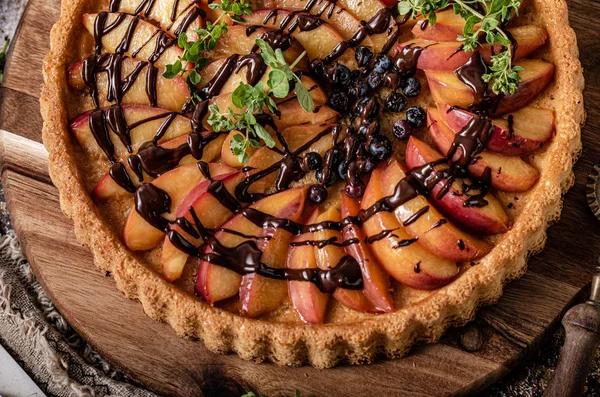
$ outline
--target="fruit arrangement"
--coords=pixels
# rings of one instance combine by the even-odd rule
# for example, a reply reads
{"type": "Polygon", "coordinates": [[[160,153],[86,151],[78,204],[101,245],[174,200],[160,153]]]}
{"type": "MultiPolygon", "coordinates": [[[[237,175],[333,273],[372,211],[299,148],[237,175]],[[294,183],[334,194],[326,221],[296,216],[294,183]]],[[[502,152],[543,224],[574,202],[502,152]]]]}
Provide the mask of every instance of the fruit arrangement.
{"type": "Polygon", "coordinates": [[[541,173],[528,159],[555,136],[554,112],[531,103],[553,81],[554,65],[535,56],[548,38],[545,28],[515,22],[521,4],[516,0],[484,2],[345,0],[265,0],[259,4],[236,2],[110,0],[108,10],[83,15],[82,23],[93,43],[91,52],[67,69],[70,94],[79,101],[69,129],[93,169],[84,176],[95,204],[122,237],[123,244],[169,281],[207,303],[247,317],[267,318],[291,305],[300,321],[310,324],[326,323],[331,305],[362,313],[389,313],[403,306],[398,296],[413,291],[422,299],[430,291],[446,286],[488,254],[514,221],[501,195],[507,192],[517,198],[534,187],[541,173]]]}

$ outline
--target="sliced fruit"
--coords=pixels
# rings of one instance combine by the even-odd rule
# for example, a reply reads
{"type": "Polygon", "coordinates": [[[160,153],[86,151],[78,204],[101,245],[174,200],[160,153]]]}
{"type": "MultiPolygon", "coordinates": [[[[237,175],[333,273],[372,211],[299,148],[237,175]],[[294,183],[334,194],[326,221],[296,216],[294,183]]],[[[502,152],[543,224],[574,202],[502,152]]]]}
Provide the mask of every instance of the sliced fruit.
{"type": "MultiPolygon", "coordinates": [[[[303,321],[310,324],[322,324],[325,318],[329,295],[320,291],[315,284],[304,281],[288,281],[288,287],[290,300],[303,321]]],[[[312,233],[305,233],[295,237],[292,242],[301,245],[292,246],[289,250],[286,266],[291,269],[316,269],[317,265],[313,245],[301,243],[312,240],[312,233]]],[[[306,224],[312,224],[316,222],[318,215],[318,209],[315,209],[306,221],[306,224]]]]}
{"type": "Polygon", "coordinates": [[[195,41],[198,37],[195,31],[204,25],[204,21],[200,13],[196,11],[197,4],[192,0],[166,0],[158,2],[145,2],[141,0],[120,0],[118,3],[118,9],[112,11],[118,11],[130,14],[139,14],[147,18],[158,22],[162,30],[166,31],[173,36],[177,36],[177,32],[187,25],[185,31],[189,39],[195,41]]]}
{"type": "MultiPolygon", "coordinates": [[[[475,162],[468,167],[469,173],[476,177],[481,177],[488,167],[491,171],[491,182],[493,187],[499,190],[510,192],[522,192],[530,189],[539,177],[539,172],[520,158],[515,156],[510,157],[486,151],[483,151],[476,156],[475,162]]],[[[442,154],[447,155],[454,141],[456,135],[440,118],[437,109],[433,108],[428,108],[428,122],[430,135],[437,148],[442,154]]],[[[461,153],[456,153],[455,156],[461,156],[461,153]]]]}
{"type": "MultiPolygon", "coordinates": [[[[178,113],[189,98],[189,90],[184,80],[179,76],[172,79],[167,79],[162,76],[163,70],[159,68],[156,72],[156,106],[167,109],[178,113]]],[[[147,92],[153,92],[147,84],[153,84],[152,80],[147,78],[148,65],[144,65],[140,70],[133,82],[122,96],[120,103],[132,105],[148,105],[153,103],[147,92]]],[[[82,74],[85,60],[82,60],[69,67],[68,74],[69,86],[78,91],[88,91],[91,89],[85,84],[82,74]]],[[[117,101],[114,97],[110,102],[106,99],[109,88],[109,79],[106,71],[102,70],[95,73],[97,91],[100,107],[108,106],[117,101]]],[[[116,90],[122,93],[124,81],[129,76],[133,77],[132,73],[140,62],[135,61],[130,58],[123,58],[120,62],[121,66],[121,82],[115,87],[110,87],[111,91],[116,90]]],[[[115,59],[113,55],[110,59],[115,59]]]]}
{"type": "MultiPolygon", "coordinates": [[[[208,229],[216,229],[229,220],[234,214],[231,210],[222,205],[218,199],[208,190],[211,182],[207,180],[205,180],[192,189],[186,198],[180,203],[175,212],[176,218],[184,218],[192,224],[194,224],[195,220],[190,210],[192,207],[197,218],[204,227],[208,229]]],[[[180,277],[186,263],[189,255],[175,247],[170,241],[169,236],[165,236],[163,245],[161,261],[163,268],[163,273],[166,279],[173,281],[180,277]]],[[[213,178],[214,181],[220,181],[230,194],[234,194],[235,187],[244,179],[243,173],[238,171],[234,173],[218,175],[213,178]]],[[[193,245],[198,246],[202,243],[201,238],[195,238],[186,233],[179,225],[173,224],[170,229],[177,232],[193,245]]]]}
{"type": "MultiPolygon", "coordinates": [[[[241,275],[231,270],[201,260],[196,283],[196,292],[211,304],[218,301],[234,296],[239,292],[242,309],[247,315],[252,316],[258,313],[277,308],[287,294],[287,285],[286,281],[267,279],[254,273],[243,276],[244,283],[241,275]]],[[[282,229],[264,228],[257,226],[240,213],[221,226],[220,230],[215,233],[214,237],[225,247],[235,247],[251,239],[243,236],[253,236],[258,247],[263,253],[260,261],[270,266],[285,267],[286,256],[291,235],[282,229]],[[236,231],[232,233],[227,231],[236,231]]],[[[273,216],[294,219],[298,219],[303,210],[306,193],[306,188],[295,188],[264,198],[249,207],[273,216]]],[[[206,253],[211,252],[210,247],[206,253]]]]}
{"type": "MultiPolygon", "coordinates": [[[[412,33],[418,38],[426,40],[442,42],[455,42],[458,36],[463,34],[463,27],[466,21],[459,15],[455,14],[453,10],[449,9],[436,13],[436,22],[432,26],[427,19],[422,19],[418,20],[412,30],[412,33]]],[[[480,24],[476,24],[473,28],[474,31],[479,28],[480,24]]]]}
{"type": "MultiPolygon", "coordinates": [[[[506,232],[510,226],[510,221],[502,205],[492,194],[488,193],[483,197],[487,204],[481,207],[465,205],[471,197],[464,194],[462,186],[472,186],[473,182],[469,179],[455,178],[447,193],[440,196],[440,191],[446,187],[447,180],[442,179],[432,188],[428,200],[449,218],[467,229],[489,235],[506,232]]],[[[422,141],[412,137],[408,141],[405,157],[406,164],[409,169],[425,165],[441,159],[442,155],[422,141]]],[[[448,167],[447,164],[441,164],[435,167],[439,171],[448,167]]]]}
{"type": "MultiPolygon", "coordinates": [[[[314,111],[310,112],[306,112],[295,98],[285,100],[277,105],[279,115],[273,115],[273,121],[279,131],[292,126],[308,123],[318,124],[319,123],[331,123],[336,121],[340,114],[327,106],[318,103],[322,101],[324,93],[319,87],[309,91],[315,103],[314,111]]],[[[220,95],[211,99],[211,104],[216,105],[218,109],[222,111],[230,107],[234,107],[231,96],[232,95],[227,94],[220,95]]],[[[207,115],[202,123],[206,129],[211,129],[207,115]]],[[[305,87],[310,80],[307,78],[303,78],[303,83],[305,87]]]]}
{"type": "MultiPolygon", "coordinates": [[[[288,20],[289,22],[283,29],[284,33],[288,33],[304,47],[310,60],[323,59],[330,55],[338,44],[344,41],[343,37],[332,27],[313,15],[302,13],[298,13],[290,15],[291,11],[280,9],[264,9],[253,11],[252,15],[244,18],[247,25],[258,26],[265,26],[272,29],[279,30],[283,21],[288,20]]],[[[337,60],[343,63],[352,69],[357,69],[353,48],[348,48],[337,60]]]]}
{"type": "MultiPolygon", "coordinates": [[[[327,0],[319,0],[315,1],[305,0],[267,0],[263,2],[265,8],[282,8],[290,10],[302,10],[319,17],[335,28],[344,40],[349,40],[354,36],[356,32],[362,28],[360,21],[353,15],[343,8],[327,0]]],[[[373,42],[371,41],[370,37],[366,37],[360,45],[373,46],[373,42]]]]}
{"type": "MultiPolygon", "coordinates": [[[[127,125],[135,127],[129,129],[132,153],[136,152],[140,145],[153,139],[164,123],[169,123],[158,143],[164,142],[180,136],[189,134],[191,130],[190,119],[174,114],[170,110],[153,107],[138,105],[123,105],[125,106],[103,109],[105,115],[109,111],[122,113],[127,125]]],[[[93,110],[79,115],[70,124],[71,131],[83,149],[103,158],[104,154],[94,137],[90,128],[89,117],[93,110]]],[[[119,162],[129,154],[125,146],[113,130],[109,127],[115,152],[115,157],[119,162]]]]}
{"type": "MultiPolygon", "coordinates": [[[[130,195],[129,193],[115,182],[108,172],[100,180],[91,193],[92,200],[100,201],[110,199],[114,199],[125,196],[130,195]]],[[[219,155],[221,146],[225,136],[221,135],[208,143],[203,150],[201,161],[207,162],[211,162],[219,155]]],[[[182,136],[163,143],[159,146],[166,148],[174,148],[186,143],[188,136],[182,136]]],[[[122,161],[123,164],[134,186],[138,187],[141,183],[131,169],[126,161],[122,161]]],[[[179,166],[198,162],[190,154],[180,159],[179,166]]],[[[154,178],[144,173],[143,181],[149,182],[154,178]]],[[[204,133],[212,134],[212,132],[207,131],[204,133]]]]}
{"type": "MultiPolygon", "coordinates": [[[[417,46],[423,48],[418,59],[417,66],[419,69],[426,70],[453,71],[467,62],[473,53],[460,50],[461,44],[455,40],[442,42],[430,41],[419,38],[397,44],[400,49],[408,45],[417,46]]],[[[518,43],[517,51],[515,52],[514,59],[519,60],[525,58],[545,43],[547,36],[545,29],[532,25],[528,25],[519,27],[508,29],[518,43]]],[[[489,64],[491,61],[491,56],[501,51],[501,44],[495,44],[492,50],[492,46],[486,43],[479,50],[485,61],[489,64]]],[[[413,30],[420,29],[417,25],[413,30]]]]}
{"type": "MultiPolygon", "coordinates": [[[[314,252],[317,267],[324,270],[337,266],[346,255],[345,249],[341,244],[343,240],[340,232],[332,229],[324,229],[314,233],[311,239],[320,242],[333,241],[333,244],[328,244],[323,246],[315,245],[314,252]]],[[[381,312],[367,297],[364,291],[352,290],[338,288],[334,291],[333,295],[336,300],[348,308],[359,311],[372,313],[381,312]]],[[[317,224],[324,222],[341,222],[341,217],[339,211],[333,206],[318,216],[316,220],[317,224]]],[[[380,270],[385,280],[384,286],[389,286],[389,279],[387,275],[380,270]]],[[[393,307],[391,298],[384,300],[386,307],[393,307]]],[[[363,275],[363,281],[365,285],[373,280],[363,275]]],[[[383,293],[389,297],[389,292],[386,288],[383,293]]]]}
{"type": "MultiPolygon", "coordinates": [[[[419,243],[430,252],[442,258],[457,262],[467,262],[475,260],[487,254],[492,249],[490,245],[472,235],[462,231],[444,217],[440,212],[430,205],[423,195],[418,195],[395,209],[394,213],[397,219],[404,227],[407,232],[414,238],[418,238],[419,243]]],[[[392,195],[395,187],[406,175],[405,171],[397,161],[393,161],[381,175],[381,185],[384,196],[392,195]]]]}
{"type": "MultiPolygon", "coordinates": [[[[376,309],[383,312],[392,312],[394,307],[393,300],[390,294],[390,280],[388,275],[377,260],[365,238],[365,235],[359,226],[350,223],[341,230],[343,240],[347,245],[350,240],[354,240],[356,242],[345,246],[345,252],[357,260],[361,267],[364,285],[363,292],[376,309]]],[[[342,194],[341,217],[345,219],[351,216],[356,216],[360,210],[358,201],[342,194]]]]}
{"type": "MultiPolygon", "coordinates": [[[[231,167],[240,168],[244,166],[244,163],[240,161],[239,156],[233,154],[231,147],[231,143],[235,136],[239,135],[243,140],[244,136],[239,130],[232,130],[227,136],[223,142],[221,149],[221,159],[223,163],[231,167]]],[[[256,148],[252,147],[246,150],[247,157],[251,157],[256,151],[256,148]]]]}
{"type": "MultiPolygon", "coordinates": [[[[543,143],[552,138],[555,130],[554,121],[554,115],[553,110],[530,107],[524,107],[512,113],[505,118],[492,120],[495,128],[486,146],[487,149],[500,153],[512,156],[519,156],[529,154],[539,149],[543,143]]],[[[451,107],[447,105],[438,105],[439,117],[456,133],[460,132],[475,115],[463,109],[451,107]]]]}
{"type": "MultiPolygon", "coordinates": [[[[301,125],[289,127],[281,131],[281,136],[287,144],[291,152],[295,152],[303,146],[314,139],[319,135],[324,134],[321,138],[313,142],[308,149],[299,154],[310,151],[318,152],[322,157],[327,150],[333,146],[335,138],[337,143],[342,141],[345,135],[344,131],[336,137],[332,131],[333,125],[329,124],[303,124],[301,125]]],[[[246,165],[251,169],[250,175],[265,169],[282,160],[283,156],[279,153],[266,147],[260,147],[250,158],[246,165]]],[[[249,190],[252,193],[262,193],[275,184],[278,174],[278,170],[274,170],[272,173],[254,182],[249,190]]],[[[277,148],[281,150],[281,145],[278,141],[277,148]]]]}
{"type": "MultiPolygon", "coordinates": [[[[456,263],[436,256],[423,247],[418,241],[406,232],[393,213],[380,210],[363,223],[363,229],[367,236],[367,241],[371,242],[372,252],[387,272],[399,282],[410,287],[421,289],[435,289],[447,284],[459,273],[456,263]]],[[[381,187],[381,176],[382,170],[380,166],[373,171],[362,199],[361,209],[367,209],[384,197],[381,187]]]]}
{"type": "MultiPolygon", "coordinates": [[[[162,31],[152,24],[132,15],[117,13],[109,13],[104,24],[104,28],[111,26],[116,23],[115,27],[103,35],[101,40],[102,46],[102,52],[117,53],[130,56],[139,60],[151,61],[156,67],[165,68],[166,65],[175,63],[182,54],[182,50],[176,44],[175,40],[168,44],[166,48],[162,47],[164,40],[157,40],[152,38],[158,37],[162,31]]],[[[97,19],[99,14],[83,14],[83,24],[91,35],[94,35],[95,30],[98,23],[97,19]]]]}
{"type": "MultiPolygon", "coordinates": [[[[155,179],[151,183],[168,194],[171,199],[171,211],[161,215],[172,222],[175,218],[175,211],[191,190],[205,179],[202,173],[196,164],[188,164],[169,171],[155,179]]],[[[148,250],[153,248],[160,242],[164,235],[164,231],[158,229],[151,225],[136,211],[135,206],[132,206],[126,222],[123,234],[123,238],[124,242],[128,248],[134,251],[141,250],[148,250]]],[[[209,163],[211,177],[215,177],[219,175],[235,172],[237,170],[218,163],[209,163]]]]}
{"type": "MultiPolygon", "coordinates": [[[[554,65],[545,61],[532,59],[514,62],[525,69],[519,72],[521,80],[515,93],[503,96],[498,102],[498,106],[492,109],[493,115],[499,115],[509,113],[517,110],[525,106],[535,98],[552,80],[554,73],[554,65]]],[[[475,97],[474,92],[457,78],[453,71],[445,71],[427,70],[426,74],[431,94],[434,101],[452,106],[467,108],[475,102],[475,97]]]]}
{"type": "MultiPolygon", "coordinates": [[[[222,36],[217,43],[216,47],[209,54],[212,60],[216,60],[238,54],[250,54],[256,45],[256,39],[262,38],[265,39],[273,38],[271,39],[279,38],[280,33],[272,29],[261,27],[238,25],[228,27],[228,33],[222,36]]],[[[304,50],[297,40],[293,38],[286,41],[286,48],[283,53],[287,63],[291,64],[301,55],[304,50]]],[[[308,71],[308,60],[305,56],[294,66],[299,70],[308,71]]]]}

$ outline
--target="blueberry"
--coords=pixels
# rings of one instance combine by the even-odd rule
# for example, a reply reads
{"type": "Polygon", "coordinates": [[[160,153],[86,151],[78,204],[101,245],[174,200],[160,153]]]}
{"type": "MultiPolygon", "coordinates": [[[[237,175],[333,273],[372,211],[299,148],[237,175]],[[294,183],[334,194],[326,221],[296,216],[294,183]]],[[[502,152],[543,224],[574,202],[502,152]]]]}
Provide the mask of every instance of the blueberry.
{"type": "Polygon", "coordinates": [[[361,182],[363,181],[358,181],[360,182],[354,185],[348,184],[347,183],[344,189],[345,194],[350,197],[353,198],[358,198],[362,197],[365,191],[365,187],[364,183],[361,182]]]}
{"type": "Polygon", "coordinates": [[[316,170],[321,168],[322,166],[322,159],[320,155],[318,153],[314,152],[309,152],[304,156],[304,160],[303,160],[307,170],[316,170]]]}
{"type": "Polygon", "coordinates": [[[421,85],[419,80],[413,77],[408,77],[410,78],[406,79],[405,85],[403,89],[403,92],[406,97],[412,98],[416,97],[420,94],[421,90],[421,85]]]}
{"type": "Polygon", "coordinates": [[[342,91],[334,91],[329,98],[330,107],[339,112],[343,112],[347,110],[348,104],[348,97],[346,93],[342,91]]]}
{"type": "Polygon", "coordinates": [[[405,116],[406,121],[412,126],[410,127],[419,128],[425,126],[426,114],[422,107],[414,106],[407,109],[405,116]]]}
{"type": "Polygon", "coordinates": [[[337,174],[338,178],[342,180],[346,180],[347,175],[348,165],[343,161],[342,161],[338,163],[335,169],[337,174]]]}
{"type": "Polygon", "coordinates": [[[379,121],[375,120],[367,123],[362,123],[358,130],[359,135],[367,137],[379,134],[380,130],[380,126],[379,121]]]}
{"type": "Polygon", "coordinates": [[[361,46],[356,49],[355,53],[355,57],[359,67],[362,67],[367,66],[373,56],[373,54],[370,49],[364,46],[361,46]]]}
{"type": "Polygon", "coordinates": [[[391,58],[386,54],[381,54],[379,55],[378,55],[375,61],[373,68],[373,72],[378,74],[382,74],[386,72],[391,69],[393,65],[392,62],[391,58]]]}
{"type": "Polygon", "coordinates": [[[324,76],[325,74],[325,66],[322,60],[316,59],[310,63],[310,69],[314,75],[319,76],[324,76]]]}
{"type": "Polygon", "coordinates": [[[396,138],[400,140],[405,140],[409,138],[412,133],[412,128],[410,124],[405,120],[397,120],[394,124],[392,128],[393,133],[396,138]]]}
{"type": "Polygon", "coordinates": [[[352,80],[352,73],[350,69],[344,65],[342,64],[337,64],[337,66],[335,70],[333,82],[336,84],[339,84],[345,86],[349,84],[352,80]]]}
{"type": "Polygon", "coordinates": [[[368,95],[369,87],[366,81],[358,80],[355,83],[351,84],[348,88],[348,94],[356,98],[360,98],[364,97],[368,95]]]}
{"type": "Polygon", "coordinates": [[[375,168],[376,166],[376,162],[372,159],[369,157],[365,159],[365,160],[363,168],[363,172],[367,173],[371,173],[375,168]]]}
{"type": "Polygon", "coordinates": [[[328,193],[326,189],[323,185],[317,184],[313,184],[315,185],[311,185],[308,192],[308,196],[309,200],[316,204],[320,204],[324,202],[327,198],[328,197],[328,193]]]}
{"type": "Polygon", "coordinates": [[[354,107],[354,111],[356,115],[360,116],[366,119],[372,119],[376,117],[380,110],[378,102],[375,98],[364,97],[357,102],[354,107]],[[367,114],[361,114],[367,109],[365,108],[370,108],[367,114]]]}
{"type": "Polygon", "coordinates": [[[369,146],[369,152],[375,161],[383,161],[390,157],[392,153],[392,144],[390,140],[386,137],[381,135],[376,135],[372,137],[371,142],[369,146]]]}
{"type": "Polygon", "coordinates": [[[383,82],[383,77],[379,74],[372,72],[367,76],[367,82],[369,86],[372,90],[375,90],[382,86],[383,82]]]}
{"type": "Polygon", "coordinates": [[[386,99],[384,106],[387,109],[393,112],[400,112],[404,110],[407,104],[405,97],[401,93],[397,92],[392,92],[386,99]]]}

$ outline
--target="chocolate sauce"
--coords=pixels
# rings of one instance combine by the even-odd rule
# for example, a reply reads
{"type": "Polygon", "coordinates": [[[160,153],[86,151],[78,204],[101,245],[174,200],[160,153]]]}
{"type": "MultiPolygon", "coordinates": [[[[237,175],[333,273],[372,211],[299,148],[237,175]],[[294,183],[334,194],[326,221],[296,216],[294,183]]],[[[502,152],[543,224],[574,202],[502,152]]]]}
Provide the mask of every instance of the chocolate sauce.
{"type": "Polygon", "coordinates": [[[475,51],[468,61],[463,65],[456,69],[454,73],[461,82],[469,87],[473,91],[475,100],[475,105],[481,102],[488,94],[487,84],[483,79],[483,75],[488,73],[488,68],[479,51],[475,51]]]}
{"type": "Polygon", "coordinates": [[[413,75],[416,71],[418,60],[423,48],[409,44],[403,47],[398,53],[395,58],[394,62],[397,69],[402,73],[406,75],[413,75]]]}
{"type": "Polygon", "coordinates": [[[422,216],[428,212],[430,208],[429,206],[424,206],[412,215],[401,224],[405,227],[415,222],[422,216]]]}

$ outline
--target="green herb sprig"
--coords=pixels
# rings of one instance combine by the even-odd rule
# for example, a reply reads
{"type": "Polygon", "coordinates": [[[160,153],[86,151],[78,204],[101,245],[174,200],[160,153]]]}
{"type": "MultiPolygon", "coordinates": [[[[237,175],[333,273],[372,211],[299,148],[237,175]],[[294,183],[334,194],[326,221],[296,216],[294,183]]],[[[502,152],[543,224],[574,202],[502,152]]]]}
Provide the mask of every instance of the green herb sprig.
{"type": "Polygon", "coordinates": [[[500,26],[505,23],[511,18],[513,12],[517,15],[521,0],[455,0],[451,3],[447,0],[401,0],[398,4],[399,12],[404,15],[409,14],[414,18],[420,15],[428,19],[430,25],[436,24],[436,12],[452,6],[455,14],[460,15],[465,21],[462,35],[458,36],[457,40],[462,42],[463,51],[474,51],[480,44],[480,37],[485,35],[485,41],[491,45],[498,43],[503,46],[503,50],[497,54],[491,57],[490,73],[481,76],[485,82],[491,82],[493,92],[497,94],[514,94],[521,79],[518,73],[524,69],[518,65],[512,66],[512,45],[509,38],[500,26]],[[479,28],[475,29],[476,24],[480,24],[479,28]]]}
{"type": "Polygon", "coordinates": [[[267,147],[271,148],[275,146],[276,142],[266,129],[258,123],[254,114],[261,114],[265,108],[271,113],[275,113],[278,109],[273,98],[284,98],[289,94],[291,86],[289,82],[294,82],[294,90],[301,107],[307,112],[314,110],[314,101],[298,76],[292,70],[305,55],[304,51],[291,65],[287,65],[283,54],[280,49],[273,50],[263,39],[257,39],[256,44],[260,48],[263,61],[272,69],[269,73],[266,88],[262,80],[253,86],[241,82],[232,94],[232,102],[236,110],[229,106],[226,113],[221,112],[216,104],[210,104],[208,122],[216,132],[236,130],[243,131],[246,135],[236,134],[231,141],[230,148],[233,154],[237,156],[240,163],[248,162],[248,150],[260,147],[261,138],[267,147]]]}
{"type": "Polygon", "coordinates": [[[221,10],[222,12],[214,22],[206,21],[206,28],[200,28],[195,31],[199,38],[194,41],[189,41],[186,33],[184,31],[178,38],[178,46],[183,49],[183,52],[173,64],[166,65],[163,77],[168,79],[172,79],[179,75],[185,75],[187,72],[186,80],[191,94],[192,100],[196,103],[202,99],[196,86],[201,80],[200,71],[208,65],[208,60],[202,56],[207,51],[213,50],[221,37],[228,32],[228,24],[223,19],[227,16],[234,21],[242,23],[246,21],[241,17],[245,15],[249,17],[252,13],[252,6],[244,0],[240,0],[236,2],[225,0],[220,3],[212,3],[208,6],[214,10],[221,10]],[[194,64],[193,68],[189,69],[189,64],[194,64]]]}

